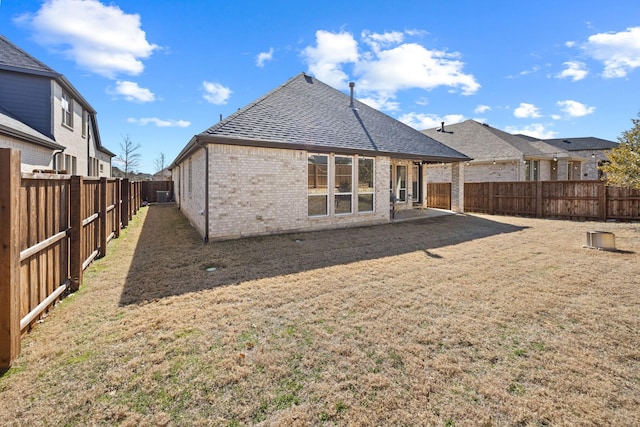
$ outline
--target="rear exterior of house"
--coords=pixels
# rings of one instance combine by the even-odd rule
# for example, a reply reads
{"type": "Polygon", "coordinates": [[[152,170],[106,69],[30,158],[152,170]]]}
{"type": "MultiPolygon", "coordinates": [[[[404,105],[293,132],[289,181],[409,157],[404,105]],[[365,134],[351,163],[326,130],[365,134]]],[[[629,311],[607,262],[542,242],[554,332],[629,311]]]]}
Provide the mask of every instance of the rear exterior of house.
{"type": "MultiPolygon", "coordinates": [[[[206,240],[224,239],[298,231],[306,231],[384,223],[390,221],[390,200],[395,200],[397,209],[425,208],[426,194],[425,165],[430,162],[455,162],[454,169],[459,170],[468,158],[388,116],[305,74],[300,74],[273,91],[221,122],[194,137],[171,165],[177,203],[184,214],[206,240]]],[[[462,210],[462,204],[456,204],[454,210],[462,210]]]]}
{"type": "Polygon", "coordinates": [[[33,172],[44,171],[89,176],[111,176],[111,160],[114,154],[102,146],[99,133],[96,112],[75,88],[62,76],[0,35],[0,146],[21,149],[22,172],[33,172]]]}

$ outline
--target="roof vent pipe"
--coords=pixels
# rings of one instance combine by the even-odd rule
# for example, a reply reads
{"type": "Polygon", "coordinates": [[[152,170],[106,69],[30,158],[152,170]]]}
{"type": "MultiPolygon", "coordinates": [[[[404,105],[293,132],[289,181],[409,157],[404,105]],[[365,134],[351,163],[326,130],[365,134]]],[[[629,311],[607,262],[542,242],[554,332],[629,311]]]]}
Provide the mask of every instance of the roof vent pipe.
{"type": "Polygon", "coordinates": [[[441,123],[441,132],[445,133],[443,132],[445,132],[444,126],[445,122],[443,120],[441,123]]]}
{"type": "Polygon", "coordinates": [[[350,92],[350,108],[354,108],[354,89],[355,83],[353,82],[349,82],[350,92]]]}

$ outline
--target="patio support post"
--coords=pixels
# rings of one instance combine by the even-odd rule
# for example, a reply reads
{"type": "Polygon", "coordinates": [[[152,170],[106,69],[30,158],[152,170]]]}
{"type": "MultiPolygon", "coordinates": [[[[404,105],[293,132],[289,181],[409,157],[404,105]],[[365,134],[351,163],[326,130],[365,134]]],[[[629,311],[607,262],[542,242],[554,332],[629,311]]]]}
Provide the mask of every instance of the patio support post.
{"type": "Polygon", "coordinates": [[[452,165],[452,177],[451,194],[451,210],[458,213],[464,213],[464,162],[453,162],[452,165]]]}

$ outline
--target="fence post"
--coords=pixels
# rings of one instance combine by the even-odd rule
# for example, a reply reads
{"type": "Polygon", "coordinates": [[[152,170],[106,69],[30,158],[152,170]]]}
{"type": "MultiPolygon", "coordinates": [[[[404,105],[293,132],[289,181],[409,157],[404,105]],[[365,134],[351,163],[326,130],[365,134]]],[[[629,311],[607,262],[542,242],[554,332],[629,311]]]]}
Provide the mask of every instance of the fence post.
{"type": "Polygon", "coordinates": [[[495,213],[495,189],[494,182],[489,182],[488,185],[488,190],[489,194],[488,201],[489,205],[488,208],[489,214],[494,215],[495,213]]]}
{"type": "Polygon", "coordinates": [[[121,220],[121,205],[122,207],[121,192],[122,181],[120,178],[116,178],[114,183],[115,189],[114,203],[115,215],[115,236],[117,239],[120,235],[120,231],[122,227],[121,220]]]}
{"type": "Polygon", "coordinates": [[[604,182],[598,183],[599,210],[599,219],[606,222],[608,213],[607,210],[607,187],[604,182]]]}
{"type": "Polygon", "coordinates": [[[70,234],[69,245],[70,267],[70,290],[73,292],[77,291],[82,285],[83,268],[82,249],[82,234],[83,224],[82,205],[83,199],[82,195],[83,191],[83,178],[80,176],[72,176],[70,180],[70,234]]]}
{"type": "Polygon", "coordinates": [[[20,189],[21,185],[20,152],[12,149],[0,149],[0,222],[5,230],[0,233],[0,372],[8,370],[15,358],[19,355],[21,343],[20,316],[20,254],[19,250],[20,234],[20,189]]]}
{"type": "Polygon", "coordinates": [[[127,228],[129,220],[130,186],[128,178],[121,179],[121,214],[122,228],[127,228]]]}
{"type": "Polygon", "coordinates": [[[536,206],[536,218],[542,218],[543,214],[543,202],[542,197],[543,193],[542,188],[543,188],[542,183],[543,185],[542,181],[536,181],[536,196],[535,200],[536,206]]]}
{"type": "Polygon", "coordinates": [[[98,257],[102,257],[106,256],[107,250],[107,239],[108,235],[107,226],[107,178],[101,176],[99,186],[99,210],[100,246],[98,257]]]}

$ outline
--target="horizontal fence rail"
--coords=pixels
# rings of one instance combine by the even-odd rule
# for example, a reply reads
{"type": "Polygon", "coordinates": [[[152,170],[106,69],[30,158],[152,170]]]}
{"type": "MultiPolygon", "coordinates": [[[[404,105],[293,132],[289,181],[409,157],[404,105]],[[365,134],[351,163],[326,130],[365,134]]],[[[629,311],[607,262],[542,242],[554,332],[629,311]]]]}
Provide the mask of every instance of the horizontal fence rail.
{"type": "MultiPolygon", "coordinates": [[[[20,151],[0,148],[0,255],[0,370],[7,370],[20,352],[21,337],[67,292],[78,290],[82,284],[83,272],[95,259],[107,255],[107,243],[120,234],[142,205],[143,183],[125,179],[35,174],[20,174],[20,151]]],[[[166,183],[159,183],[157,188],[174,188],[166,183]]]]}
{"type": "Polygon", "coordinates": [[[607,186],[603,181],[526,181],[524,182],[498,182],[464,183],[464,208],[466,212],[476,212],[503,215],[526,216],[542,218],[555,218],[575,220],[618,220],[635,221],[640,220],[640,190],[607,186]]]}

